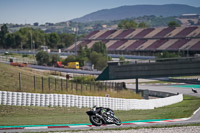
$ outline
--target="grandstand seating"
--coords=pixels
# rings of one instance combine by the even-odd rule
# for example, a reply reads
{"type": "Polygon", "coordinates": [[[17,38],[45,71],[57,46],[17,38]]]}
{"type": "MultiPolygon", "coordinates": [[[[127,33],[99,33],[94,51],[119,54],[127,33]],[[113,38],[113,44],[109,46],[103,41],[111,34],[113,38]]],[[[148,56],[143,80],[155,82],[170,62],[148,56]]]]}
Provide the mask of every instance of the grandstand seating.
{"type": "Polygon", "coordinates": [[[122,45],[115,50],[124,50],[125,49],[135,42],[137,40],[129,40],[122,45]]]}
{"type": "Polygon", "coordinates": [[[173,37],[185,37],[186,36],[190,33],[196,29],[198,28],[196,27],[188,27],[186,28],[180,32],[176,35],[173,37]]]}
{"type": "Polygon", "coordinates": [[[192,39],[188,42],[186,43],[188,44],[181,46],[183,47],[178,48],[181,50],[185,50],[189,49],[195,45],[196,43],[200,41],[200,39],[192,39]]]}
{"type": "Polygon", "coordinates": [[[99,37],[105,33],[106,32],[108,31],[105,30],[100,30],[100,31],[90,37],[89,39],[98,39],[98,37],[99,37]]]}
{"type": "Polygon", "coordinates": [[[128,47],[127,46],[126,50],[135,50],[136,49],[145,42],[148,40],[138,40],[132,44],[128,47]]]}
{"type": "Polygon", "coordinates": [[[125,38],[129,39],[127,38],[134,38],[134,36],[138,34],[142,31],[144,30],[142,29],[135,29],[135,30],[125,37],[125,38]]]}
{"type": "Polygon", "coordinates": [[[147,38],[151,38],[155,36],[157,34],[163,30],[163,28],[159,28],[161,27],[157,28],[156,28],[151,32],[144,37],[147,38]]]}
{"type": "Polygon", "coordinates": [[[135,30],[133,29],[127,29],[129,30],[125,30],[122,32],[117,36],[114,38],[120,38],[120,39],[125,37],[129,34],[135,30]]]}
{"type": "Polygon", "coordinates": [[[136,50],[144,50],[156,41],[155,39],[151,40],[148,40],[142,44],[138,47],[137,46],[136,50]]]}
{"type": "MultiPolygon", "coordinates": [[[[106,44],[108,51],[160,51],[171,50],[176,51],[183,50],[181,51],[187,50],[200,51],[200,26],[194,26],[192,27],[173,27],[157,28],[135,29],[121,30],[123,29],[117,30],[104,30],[94,31],[92,32],[80,41],[77,42],[77,48],[79,48],[79,46],[85,46],[87,45],[90,49],[94,44],[96,42],[101,41],[106,44]]],[[[75,45],[72,45],[65,50],[68,51],[74,51],[75,49],[75,45]]]]}
{"type": "Polygon", "coordinates": [[[120,46],[126,42],[128,41],[126,40],[120,40],[114,43],[114,44],[109,47],[108,46],[108,50],[115,50],[120,46]]]}
{"type": "Polygon", "coordinates": [[[147,28],[149,29],[145,29],[133,37],[138,38],[142,38],[146,36],[146,35],[154,30],[154,28],[147,28]]]}
{"type": "Polygon", "coordinates": [[[155,50],[169,40],[167,39],[160,39],[162,40],[158,40],[145,49],[146,50],[155,50]]]}
{"type": "Polygon", "coordinates": [[[167,28],[166,28],[162,30],[157,34],[154,36],[152,37],[157,38],[163,37],[175,29],[174,27],[169,27],[167,28]]]}
{"type": "Polygon", "coordinates": [[[191,40],[185,39],[181,39],[179,40],[173,44],[169,47],[168,46],[167,50],[178,50],[178,49],[189,41],[191,40]]]}
{"type": "Polygon", "coordinates": [[[176,36],[174,35],[176,35],[182,31],[185,27],[177,27],[179,28],[174,28],[176,29],[172,31],[165,36],[166,37],[171,37],[172,38],[176,36]]]}
{"type": "Polygon", "coordinates": [[[118,41],[116,40],[111,40],[106,43],[106,47],[108,48],[112,45],[118,41]]]}
{"type": "Polygon", "coordinates": [[[97,38],[98,39],[104,39],[109,36],[109,35],[114,33],[115,32],[117,31],[115,30],[109,30],[107,31],[97,38]]]}
{"type": "Polygon", "coordinates": [[[196,44],[189,49],[190,50],[198,50],[196,49],[200,50],[200,39],[196,44]]]}
{"type": "Polygon", "coordinates": [[[96,31],[94,31],[89,34],[84,38],[87,39],[88,39],[92,36],[99,32],[98,30],[96,31]]]}
{"type": "Polygon", "coordinates": [[[177,39],[169,39],[168,41],[156,49],[159,50],[165,50],[173,44],[179,40],[177,39]]]}
{"type": "MultiPolygon", "coordinates": [[[[80,47],[80,46],[84,47],[85,46],[91,42],[90,40],[85,40],[85,41],[78,43],[77,44],[77,51],[80,47]]],[[[73,46],[72,51],[75,51],[76,48],[74,44],[74,48],[73,46]]]]}

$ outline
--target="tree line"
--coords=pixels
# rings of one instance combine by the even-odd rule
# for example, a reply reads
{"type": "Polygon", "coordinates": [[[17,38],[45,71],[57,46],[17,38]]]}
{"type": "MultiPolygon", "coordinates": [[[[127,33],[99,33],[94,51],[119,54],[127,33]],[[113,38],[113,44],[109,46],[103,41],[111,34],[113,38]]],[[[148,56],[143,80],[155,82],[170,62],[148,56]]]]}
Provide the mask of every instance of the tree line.
{"type": "Polygon", "coordinates": [[[85,62],[89,62],[94,65],[94,68],[98,70],[100,70],[104,69],[107,65],[107,61],[111,61],[112,59],[111,57],[107,56],[107,52],[105,44],[101,42],[96,42],[91,49],[86,46],[84,47],[80,47],[79,51],[78,51],[77,55],[71,55],[64,59],[61,59],[60,56],[55,54],[56,55],[51,54],[53,55],[48,54],[47,52],[41,51],[36,54],[36,59],[39,65],[46,65],[50,66],[55,65],[57,61],[61,61],[62,63],[62,64],[66,65],[70,62],[79,62],[81,68],[82,67],[83,67],[85,63],[85,62]]]}
{"type": "Polygon", "coordinates": [[[41,47],[43,45],[45,45],[52,49],[68,47],[74,43],[75,38],[75,34],[63,33],[60,34],[56,33],[46,33],[43,31],[39,29],[34,29],[29,27],[25,27],[20,29],[17,31],[12,33],[8,31],[8,28],[5,23],[4,25],[1,26],[0,37],[0,48],[9,49],[9,48],[20,49],[37,49],[41,47]]]}
{"type": "MultiPolygon", "coordinates": [[[[144,28],[149,28],[150,26],[144,22],[138,23],[133,20],[124,20],[120,21],[120,23],[118,24],[118,28],[121,29],[129,29],[144,28]]],[[[180,27],[181,25],[176,21],[169,21],[168,23],[168,27],[180,27]]]]}

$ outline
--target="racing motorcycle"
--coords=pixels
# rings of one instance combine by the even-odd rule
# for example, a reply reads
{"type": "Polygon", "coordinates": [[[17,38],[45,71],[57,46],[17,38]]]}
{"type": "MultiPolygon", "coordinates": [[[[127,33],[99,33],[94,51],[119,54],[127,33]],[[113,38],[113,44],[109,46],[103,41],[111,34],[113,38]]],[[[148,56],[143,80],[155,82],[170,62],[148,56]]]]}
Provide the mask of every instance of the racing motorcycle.
{"type": "Polygon", "coordinates": [[[120,126],[121,124],[121,120],[114,115],[114,111],[108,108],[106,108],[94,106],[91,110],[86,112],[88,114],[90,122],[94,125],[97,126],[101,126],[103,124],[114,124],[120,126]]]}

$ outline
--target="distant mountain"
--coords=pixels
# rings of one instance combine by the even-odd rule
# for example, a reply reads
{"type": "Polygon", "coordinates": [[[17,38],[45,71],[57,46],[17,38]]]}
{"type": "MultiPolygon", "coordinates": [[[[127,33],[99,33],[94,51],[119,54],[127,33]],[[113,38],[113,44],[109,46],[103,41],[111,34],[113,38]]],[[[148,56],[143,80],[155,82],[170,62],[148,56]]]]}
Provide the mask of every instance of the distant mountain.
{"type": "Polygon", "coordinates": [[[178,16],[182,14],[194,14],[192,13],[200,14],[200,7],[195,7],[186,5],[176,4],[168,4],[166,5],[141,5],[123,6],[119,7],[110,9],[105,9],[94,12],[79,18],[74,19],[71,21],[82,22],[103,21],[119,20],[127,18],[137,17],[147,15],[147,16],[151,15],[167,17],[168,16],[178,16]]]}

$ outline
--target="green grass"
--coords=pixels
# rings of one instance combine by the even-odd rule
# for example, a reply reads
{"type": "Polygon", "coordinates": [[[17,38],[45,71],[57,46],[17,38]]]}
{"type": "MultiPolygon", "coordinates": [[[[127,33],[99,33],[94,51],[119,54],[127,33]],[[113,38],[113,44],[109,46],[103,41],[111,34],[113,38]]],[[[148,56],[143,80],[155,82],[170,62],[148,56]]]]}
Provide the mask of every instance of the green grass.
{"type": "MultiPolygon", "coordinates": [[[[88,117],[85,112],[89,109],[88,108],[84,108],[78,109],[80,108],[54,107],[35,107],[13,106],[7,106],[1,105],[0,108],[0,125],[2,126],[15,125],[37,125],[58,124],[69,124],[90,123],[88,117]]],[[[190,117],[195,110],[199,107],[200,107],[200,98],[189,96],[184,96],[184,100],[182,102],[172,105],[152,110],[141,110],[119,111],[115,111],[115,114],[123,121],[141,120],[154,119],[166,119],[183,118],[190,117]]]]}

